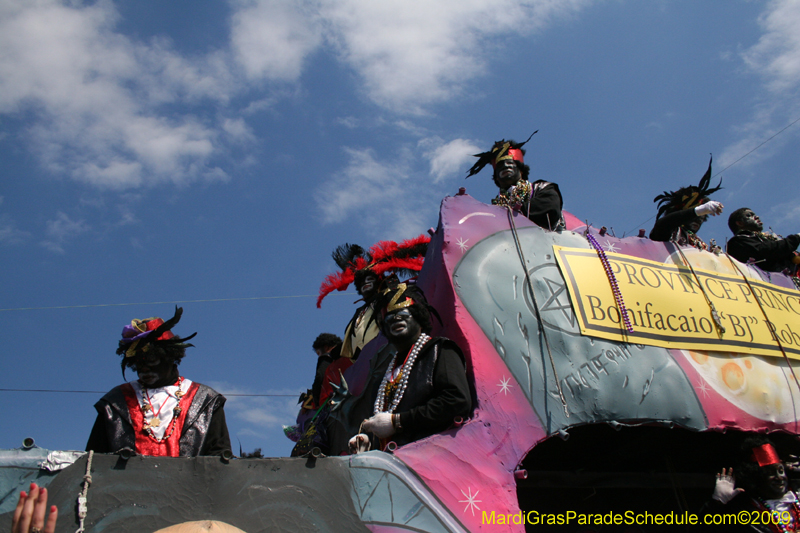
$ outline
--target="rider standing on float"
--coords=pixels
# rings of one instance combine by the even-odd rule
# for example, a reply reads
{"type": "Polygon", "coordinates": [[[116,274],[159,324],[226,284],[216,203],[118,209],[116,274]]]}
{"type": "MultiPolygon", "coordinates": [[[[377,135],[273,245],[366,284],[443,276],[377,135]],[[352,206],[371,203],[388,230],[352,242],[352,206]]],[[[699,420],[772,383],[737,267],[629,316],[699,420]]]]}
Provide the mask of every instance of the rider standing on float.
{"type": "Polygon", "coordinates": [[[518,143],[513,140],[501,140],[496,142],[490,151],[474,155],[480,159],[468,171],[467,178],[481,171],[488,163],[494,168],[493,179],[499,190],[498,196],[491,201],[493,205],[509,206],[513,209],[520,212],[536,224],[545,229],[552,230],[565,229],[565,223],[562,216],[563,200],[558,185],[544,180],[528,181],[530,167],[523,162],[526,151],[522,148],[536,132],[524,142],[518,143]]]}

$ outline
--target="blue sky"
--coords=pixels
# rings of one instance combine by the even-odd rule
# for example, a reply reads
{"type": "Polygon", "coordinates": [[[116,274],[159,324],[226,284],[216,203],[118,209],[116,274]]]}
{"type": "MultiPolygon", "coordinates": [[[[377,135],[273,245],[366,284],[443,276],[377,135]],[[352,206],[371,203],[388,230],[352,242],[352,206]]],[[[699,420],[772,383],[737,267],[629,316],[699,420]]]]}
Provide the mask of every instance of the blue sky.
{"type": "MultiPolygon", "coordinates": [[[[354,309],[355,293],[330,295],[318,311],[313,303],[322,279],[335,268],[329,253],[344,241],[368,246],[380,239],[402,240],[436,226],[439,200],[465,186],[471,195],[486,202],[496,194],[487,170],[465,181],[472,157],[502,137],[520,140],[539,130],[526,148],[533,177],[559,182],[566,210],[596,226],[607,225],[619,236],[652,227],[656,194],[699,181],[713,152],[715,174],[722,171],[725,214],[706,223],[700,235],[725,243],[728,212],[749,205],[779,234],[800,232],[800,123],[781,131],[800,117],[800,4],[794,1],[444,0],[439,2],[342,0],[336,2],[253,0],[211,2],[0,0],[0,339],[0,388],[105,391],[122,382],[115,348],[122,327],[133,318],[170,317],[176,301],[186,309],[176,334],[199,333],[181,368],[184,375],[230,394],[293,395],[263,397],[231,396],[226,411],[234,447],[287,456],[291,446],[280,425],[294,421],[296,395],[311,385],[315,360],[310,344],[320,331],[341,332],[354,309]]],[[[29,435],[46,448],[82,449],[90,431],[99,394],[2,392],[0,448],[16,447],[29,435]]]]}

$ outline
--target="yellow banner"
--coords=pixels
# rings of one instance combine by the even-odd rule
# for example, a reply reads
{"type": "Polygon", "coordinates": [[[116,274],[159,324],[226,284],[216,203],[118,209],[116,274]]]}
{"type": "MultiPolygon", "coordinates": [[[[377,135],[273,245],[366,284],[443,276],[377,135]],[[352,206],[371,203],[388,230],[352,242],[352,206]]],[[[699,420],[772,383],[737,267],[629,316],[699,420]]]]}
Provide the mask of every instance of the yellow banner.
{"type": "Polygon", "coordinates": [[[612,340],[671,348],[720,351],[775,356],[782,356],[778,339],[789,357],[800,359],[800,292],[749,278],[749,286],[741,275],[716,272],[693,266],[696,278],[688,267],[680,267],[616,253],[606,253],[633,328],[632,334],[626,330],[608,278],[600,259],[594,250],[569,248],[554,246],[557,260],[565,279],[571,301],[583,334],[612,340]],[[717,331],[707,297],[717,311],[725,333],[717,331]]]}

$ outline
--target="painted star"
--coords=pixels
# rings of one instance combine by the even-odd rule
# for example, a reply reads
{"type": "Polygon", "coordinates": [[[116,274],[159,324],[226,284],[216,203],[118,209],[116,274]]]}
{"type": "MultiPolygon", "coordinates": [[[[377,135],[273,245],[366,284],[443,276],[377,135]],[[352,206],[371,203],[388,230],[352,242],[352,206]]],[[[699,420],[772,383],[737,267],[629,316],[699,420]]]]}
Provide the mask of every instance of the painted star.
{"type": "Polygon", "coordinates": [[[463,253],[468,247],[467,245],[468,239],[465,239],[459,238],[456,243],[462,252],[463,253]]]}
{"type": "Polygon", "coordinates": [[[606,252],[617,252],[618,250],[617,245],[609,240],[607,239],[605,243],[605,247],[604,248],[606,252]]]}
{"type": "Polygon", "coordinates": [[[500,382],[496,385],[500,387],[500,392],[503,392],[505,396],[509,390],[514,386],[510,384],[510,378],[506,378],[504,375],[500,382]]]}
{"type": "Polygon", "coordinates": [[[702,381],[698,387],[698,388],[702,393],[704,398],[707,398],[709,394],[710,389],[705,381],[702,381]]]}
{"type": "Polygon", "coordinates": [[[473,517],[475,509],[480,510],[476,503],[482,503],[482,500],[477,500],[475,499],[479,492],[477,489],[474,495],[471,492],[471,487],[468,487],[468,494],[462,491],[461,490],[462,494],[468,499],[459,501],[459,503],[467,503],[466,507],[465,505],[464,514],[469,508],[472,512],[473,517]]]}

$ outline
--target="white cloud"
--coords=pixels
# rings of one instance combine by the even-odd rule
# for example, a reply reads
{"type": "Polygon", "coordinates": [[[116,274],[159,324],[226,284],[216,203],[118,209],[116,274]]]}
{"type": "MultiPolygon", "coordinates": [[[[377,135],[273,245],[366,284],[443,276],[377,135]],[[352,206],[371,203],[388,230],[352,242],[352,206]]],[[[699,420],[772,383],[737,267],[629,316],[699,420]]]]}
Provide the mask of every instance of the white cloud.
{"type": "MultiPolygon", "coordinates": [[[[473,155],[483,151],[470,141],[463,139],[456,139],[445,144],[441,144],[438,139],[433,141],[437,145],[425,154],[430,161],[430,174],[434,179],[434,183],[438,183],[448,177],[458,174],[464,175],[465,171],[474,161],[473,155]]],[[[430,143],[425,141],[421,141],[421,146],[429,145],[430,143]]]]}
{"type": "Polygon", "coordinates": [[[239,141],[248,142],[252,142],[256,140],[256,137],[251,129],[242,118],[232,119],[228,118],[223,120],[221,127],[229,136],[239,141]]]}
{"type": "Polygon", "coordinates": [[[364,216],[374,216],[374,211],[381,209],[379,202],[386,198],[400,194],[403,188],[402,184],[409,179],[406,170],[399,165],[390,167],[377,161],[372,151],[367,149],[360,150],[345,148],[350,160],[347,167],[322,186],[318,199],[324,222],[329,223],[340,222],[354,214],[360,213],[364,216]]]}
{"type": "Polygon", "coordinates": [[[318,189],[316,200],[324,223],[340,223],[348,220],[361,225],[377,238],[406,239],[422,233],[435,221],[437,202],[444,193],[442,187],[437,187],[425,172],[416,171],[413,163],[421,159],[422,155],[403,147],[393,161],[382,162],[377,160],[372,150],[345,148],[349,161],[347,167],[336,174],[318,189]]]}
{"type": "Polygon", "coordinates": [[[756,44],[742,53],[742,58],[746,66],[763,80],[763,90],[758,102],[754,105],[751,119],[736,129],[737,140],[724,149],[719,159],[720,169],[735,163],[744,167],[751,167],[775,155],[797,136],[797,128],[790,129],[780,136],[772,137],[784,130],[792,118],[796,118],[800,108],[796,96],[800,87],[800,34],[796,30],[800,22],[800,3],[794,0],[773,0],[767,4],[766,8],[759,18],[759,23],[764,32],[756,44]]]}
{"type": "Polygon", "coordinates": [[[136,216],[134,212],[130,208],[130,207],[124,204],[116,206],[120,214],[120,218],[116,225],[119,226],[126,226],[140,223],[140,220],[136,216]]]}
{"type": "Polygon", "coordinates": [[[301,391],[285,390],[271,390],[266,393],[281,396],[234,396],[252,394],[253,392],[228,383],[215,382],[210,384],[214,389],[222,392],[227,398],[225,408],[227,417],[243,421],[257,429],[279,430],[284,425],[294,424],[297,414],[297,398],[301,391]]]}
{"type": "Polygon", "coordinates": [[[399,112],[423,113],[427,106],[462,94],[466,82],[483,73],[490,54],[497,52],[489,39],[500,36],[524,34],[542,29],[556,19],[574,14],[590,0],[502,0],[491,2],[480,0],[444,0],[433,2],[422,0],[386,0],[380,1],[340,0],[320,4],[320,12],[328,29],[328,37],[337,47],[341,58],[361,75],[368,96],[379,105],[399,112]]]}
{"type": "Polygon", "coordinates": [[[250,80],[258,80],[267,78],[295,82],[300,75],[306,57],[321,44],[320,30],[317,17],[312,9],[304,8],[303,2],[288,2],[277,0],[235,0],[234,5],[235,10],[232,20],[231,44],[234,56],[250,80]]]}
{"type": "Polygon", "coordinates": [[[65,213],[59,211],[55,219],[47,221],[47,227],[46,231],[47,239],[41,242],[42,245],[53,252],[64,253],[63,246],[65,242],[89,230],[89,226],[82,220],[73,220],[65,213]]]}
{"type": "MultiPolygon", "coordinates": [[[[17,228],[16,224],[8,214],[0,214],[0,243],[5,244],[17,244],[25,240],[30,237],[30,233],[17,228]]],[[[4,198],[0,195],[0,204],[4,198]]]]}
{"type": "Polygon", "coordinates": [[[798,29],[800,25],[800,4],[795,0],[773,0],[759,19],[760,26],[764,29],[764,33],[757,44],[746,51],[742,56],[749,67],[763,75],[767,80],[769,88],[774,91],[795,90],[800,82],[800,33],[798,29]]]}
{"type": "Polygon", "coordinates": [[[209,177],[208,161],[220,147],[216,131],[190,115],[160,115],[159,106],[174,102],[194,102],[203,99],[226,102],[233,85],[219,52],[193,61],[182,58],[163,40],[148,44],[136,43],[113,30],[118,15],[109,1],[101,1],[91,5],[63,4],[55,0],[18,1],[7,0],[0,8],[0,114],[32,109],[36,117],[26,133],[46,167],[56,172],[68,174],[76,180],[106,188],[123,189],[162,182],[184,183],[209,177]]]}
{"type": "MultiPolygon", "coordinates": [[[[0,114],[29,113],[24,135],[46,169],[95,187],[123,191],[165,183],[183,185],[199,180],[228,180],[228,174],[211,162],[227,152],[227,144],[251,143],[255,135],[239,117],[202,107],[210,103],[220,108],[253,89],[253,100],[243,102],[243,114],[274,108],[278,101],[304,95],[297,85],[311,55],[326,46],[359,75],[366,95],[380,106],[402,113],[425,113],[429,106],[464,93],[467,83],[484,72],[487,60],[502,44],[491,40],[536,31],[562,17],[575,13],[592,0],[501,0],[487,4],[481,0],[445,0],[433,3],[416,0],[342,0],[337,2],[262,0],[231,0],[230,41],[222,48],[192,57],[179,53],[165,37],[144,42],[121,34],[117,27],[119,14],[110,0],[83,3],[79,0],[4,0],[0,7],[0,114]]],[[[350,116],[343,123],[352,127],[358,124],[350,116]]],[[[441,177],[444,166],[432,170],[441,177]]]]}

